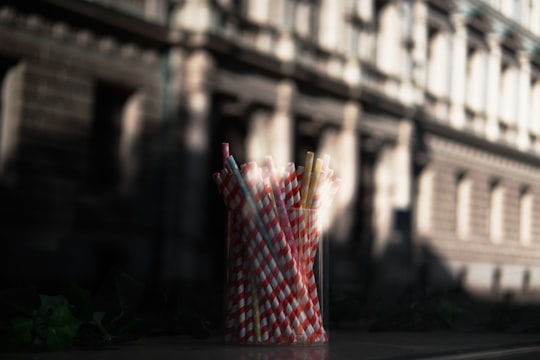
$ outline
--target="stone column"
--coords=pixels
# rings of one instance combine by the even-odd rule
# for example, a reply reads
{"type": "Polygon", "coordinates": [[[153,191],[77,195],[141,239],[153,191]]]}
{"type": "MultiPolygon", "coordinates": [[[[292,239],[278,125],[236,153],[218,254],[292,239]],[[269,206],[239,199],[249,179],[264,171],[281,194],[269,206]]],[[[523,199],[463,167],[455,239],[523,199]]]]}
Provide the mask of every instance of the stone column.
{"type": "Polygon", "coordinates": [[[414,133],[414,126],[412,121],[408,119],[402,119],[399,125],[399,131],[397,141],[391,155],[391,163],[389,163],[391,170],[391,191],[390,205],[392,209],[391,216],[391,230],[388,241],[383,253],[382,262],[383,269],[381,269],[383,276],[387,279],[388,283],[395,283],[398,287],[406,284],[413,280],[414,269],[413,268],[411,246],[412,236],[412,184],[413,180],[412,165],[412,145],[414,133]]]}
{"type": "Polygon", "coordinates": [[[288,162],[292,161],[293,127],[293,121],[292,106],[296,90],[296,86],[294,82],[289,80],[283,80],[278,85],[276,91],[276,104],[275,111],[271,119],[269,130],[270,142],[270,150],[275,162],[276,166],[285,166],[288,162]]]}
{"type": "MultiPolygon", "coordinates": [[[[197,249],[199,241],[209,241],[204,238],[210,220],[205,213],[208,193],[211,183],[210,174],[217,169],[209,168],[210,148],[209,140],[211,132],[210,123],[211,96],[208,86],[207,80],[214,66],[212,56],[204,50],[198,50],[191,54],[187,59],[185,66],[185,117],[175,120],[183,122],[183,132],[180,136],[183,148],[181,161],[176,164],[175,171],[178,175],[179,183],[175,185],[181,190],[181,202],[177,205],[180,210],[176,221],[179,227],[179,240],[182,251],[173,255],[177,258],[175,263],[180,272],[183,279],[188,282],[205,280],[204,270],[210,272],[210,268],[205,268],[204,260],[197,249]],[[192,268],[199,262],[197,269],[202,271],[195,273],[192,268]]],[[[178,132],[178,124],[174,129],[178,132]]]]}
{"type": "Polygon", "coordinates": [[[252,110],[246,115],[248,119],[247,133],[245,139],[246,161],[256,161],[260,163],[264,161],[265,156],[270,155],[271,151],[270,147],[271,139],[269,135],[270,129],[270,122],[271,115],[269,110],[256,108],[252,110]]]}
{"type": "Polygon", "coordinates": [[[362,110],[359,103],[352,101],[347,101],[344,105],[340,128],[331,126],[325,127],[321,135],[316,156],[321,157],[325,154],[331,155],[330,167],[335,170],[335,176],[342,180],[342,185],[333,202],[331,210],[322,220],[325,227],[329,226],[329,232],[332,241],[330,243],[331,249],[330,253],[331,259],[336,259],[330,273],[334,285],[349,284],[359,284],[362,274],[360,270],[368,264],[362,262],[359,244],[368,239],[363,239],[358,224],[360,214],[358,210],[358,192],[360,181],[360,144],[359,135],[357,130],[362,110]]]}
{"type": "Polygon", "coordinates": [[[454,27],[454,31],[452,39],[452,67],[451,90],[451,94],[450,123],[457,128],[462,128],[465,124],[465,115],[464,110],[465,92],[466,70],[467,44],[466,18],[464,14],[458,13],[452,14],[452,20],[454,27]]]}
{"type": "Polygon", "coordinates": [[[392,197],[393,189],[393,173],[392,148],[387,144],[382,144],[377,150],[377,156],[374,168],[374,226],[375,232],[373,249],[376,260],[381,260],[387,247],[389,247],[392,237],[392,223],[393,201],[392,197]]]}
{"type": "Polygon", "coordinates": [[[325,129],[321,136],[317,156],[321,156],[328,153],[331,157],[331,166],[335,171],[335,175],[342,179],[342,185],[337,194],[332,207],[332,213],[329,215],[332,226],[332,235],[334,240],[341,243],[344,243],[351,239],[351,231],[353,228],[355,217],[354,211],[359,181],[359,163],[360,143],[357,131],[358,123],[360,119],[362,111],[360,104],[350,101],[344,104],[343,112],[342,127],[338,129],[331,127],[325,129]]]}
{"type": "Polygon", "coordinates": [[[518,97],[518,111],[517,130],[518,134],[517,139],[517,145],[519,149],[524,150],[528,149],[530,147],[529,128],[529,110],[530,106],[529,102],[530,98],[530,84],[531,66],[529,57],[526,52],[521,52],[519,55],[519,62],[518,97]]]}
{"type": "Polygon", "coordinates": [[[500,35],[496,33],[490,33],[488,36],[488,41],[489,49],[486,82],[486,137],[490,140],[497,140],[499,136],[499,95],[501,64],[501,58],[500,35]]]}

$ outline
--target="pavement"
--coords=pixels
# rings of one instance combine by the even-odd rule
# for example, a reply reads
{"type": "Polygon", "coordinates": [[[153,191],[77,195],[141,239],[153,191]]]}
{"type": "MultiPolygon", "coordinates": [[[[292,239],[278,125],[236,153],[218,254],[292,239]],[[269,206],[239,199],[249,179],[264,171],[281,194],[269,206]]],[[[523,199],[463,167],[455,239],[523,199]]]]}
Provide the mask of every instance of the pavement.
{"type": "Polygon", "coordinates": [[[323,345],[281,345],[277,346],[257,345],[236,345],[224,344],[220,338],[211,338],[207,340],[199,340],[184,336],[157,337],[145,338],[129,343],[94,351],[76,350],[54,353],[44,352],[0,354],[1,359],[40,360],[75,360],[122,359],[197,360],[201,359],[222,360],[306,360],[361,359],[402,360],[407,359],[440,360],[491,359],[540,359],[540,334],[507,334],[436,332],[371,333],[355,331],[338,330],[330,332],[330,343],[323,345]]]}

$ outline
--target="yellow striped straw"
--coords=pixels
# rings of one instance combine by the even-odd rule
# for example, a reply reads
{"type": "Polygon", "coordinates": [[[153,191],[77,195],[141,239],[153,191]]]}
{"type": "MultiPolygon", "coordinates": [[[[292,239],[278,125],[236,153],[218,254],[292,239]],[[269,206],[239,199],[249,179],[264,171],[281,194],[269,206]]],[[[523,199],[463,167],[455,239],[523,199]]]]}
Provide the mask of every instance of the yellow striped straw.
{"type": "MultiPolygon", "coordinates": [[[[261,340],[261,335],[260,316],[260,312],[258,298],[255,285],[253,281],[254,286],[252,286],[252,302],[254,314],[255,335],[256,341],[256,342],[260,342],[261,340]]],[[[254,280],[254,277],[252,275],[251,280],[254,280]]]]}
{"type": "Polygon", "coordinates": [[[312,208],[313,198],[317,190],[317,186],[319,182],[319,178],[321,177],[321,171],[323,167],[323,160],[319,158],[316,161],[315,168],[312,175],[312,181],[310,182],[308,195],[307,202],[306,204],[307,208],[312,208]]]}
{"type": "Polygon", "coordinates": [[[309,196],[309,189],[311,178],[311,173],[313,166],[314,157],[314,153],[310,151],[307,151],[304,169],[304,173],[302,181],[301,194],[301,199],[302,207],[306,209],[308,194],[309,196]]]}

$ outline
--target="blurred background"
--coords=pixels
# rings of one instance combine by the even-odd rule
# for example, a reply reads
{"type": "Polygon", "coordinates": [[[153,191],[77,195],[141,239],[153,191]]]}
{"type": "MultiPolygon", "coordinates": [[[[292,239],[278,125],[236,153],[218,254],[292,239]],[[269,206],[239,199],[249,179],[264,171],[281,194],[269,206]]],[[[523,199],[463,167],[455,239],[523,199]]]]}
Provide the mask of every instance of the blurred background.
{"type": "MultiPolygon", "coordinates": [[[[52,294],[61,292],[74,281],[89,289],[98,289],[113,269],[153,288],[174,293],[188,312],[196,308],[202,319],[216,320],[223,300],[226,221],[225,208],[210,174],[222,168],[221,142],[228,142],[239,163],[272,155],[278,166],[303,163],[307,150],[332,155],[331,166],[343,182],[332,209],[328,232],[331,317],[336,324],[359,323],[383,305],[405,297],[407,306],[437,299],[439,314],[454,314],[450,291],[491,304],[535,304],[540,298],[540,0],[50,0],[28,1],[4,0],[0,6],[0,287],[4,289],[32,287],[52,294]]],[[[380,327],[404,326],[397,320],[380,327]]]]}

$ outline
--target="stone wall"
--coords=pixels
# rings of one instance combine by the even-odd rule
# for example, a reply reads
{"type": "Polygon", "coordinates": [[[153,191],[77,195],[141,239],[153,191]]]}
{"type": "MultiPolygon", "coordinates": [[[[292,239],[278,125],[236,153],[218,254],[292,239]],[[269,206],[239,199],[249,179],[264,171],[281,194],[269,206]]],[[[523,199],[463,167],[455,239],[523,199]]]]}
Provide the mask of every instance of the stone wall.
{"type": "Polygon", "coordinates": [[[74,277],[96,281],[95,274],[102,277],[107,266],[115,265],[133,269],[139,276],[147,276],[151,265],[146,253],[152,249],[152,240],[156,235],[153,229],[158,201],[155,188],[159,166],[157,135],[162,115],[162,90],[163,78],[161,55],[156,48],[141,46],[127,39],[104,33],[99,29],[82,27],[69,19],[57,20],[46,13],[39,14],[15,7],[3,6],[0,10],[0,59],[8,59],[20,69],[20,76],[14,78],[8,91],[17,89],[17,99],[10,99],[10,106],[15,106],[17,115],[3,120],[11,126],[2,128],[14,143],[9,153],[1,154],[7,159],[1,179],[0,196],[0,236],[2,240],[2,280],[10,284],[19,284],[19,280],[49,283],[74,277]],[[102,176],[90,173],[91,134],[96,115],[95,110],[97,84],[109,84],[127,90],[124,112],[121,122],[122,133],[117,140],[120,148],[118,155],[119,177],[106,191],[96,192],[88,188],[89,176],[102,176]]]}

